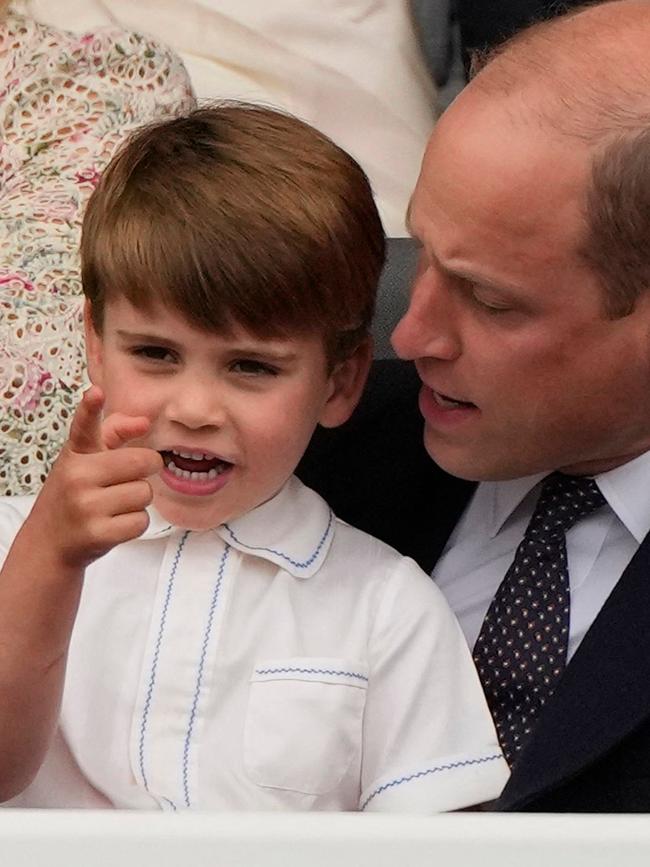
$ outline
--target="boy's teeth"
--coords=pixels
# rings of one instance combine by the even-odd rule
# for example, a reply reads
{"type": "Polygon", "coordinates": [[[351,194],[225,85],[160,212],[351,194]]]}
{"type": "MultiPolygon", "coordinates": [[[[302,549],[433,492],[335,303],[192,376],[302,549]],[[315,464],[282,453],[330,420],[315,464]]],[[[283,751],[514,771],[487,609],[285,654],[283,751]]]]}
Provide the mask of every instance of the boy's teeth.
{"type": "Polygon", "coordinates": [[[190,452],[184,452],[176,451],[172,450],[172,454],[175,454],[183,458],[187,459],[198,460],[209,459],[209,456],[201,452],[192,453],[190,452]]]}
{"type": "Polygon", "coordinates": [[[203,481],[212,480],[218,476],[223,471],[223,467],[213,468],[206,472],[191,472],[177,467],[172,459],[167,465],[167,469],[171,470],[176,477],[180,479],[199,481],[203,481]]]}

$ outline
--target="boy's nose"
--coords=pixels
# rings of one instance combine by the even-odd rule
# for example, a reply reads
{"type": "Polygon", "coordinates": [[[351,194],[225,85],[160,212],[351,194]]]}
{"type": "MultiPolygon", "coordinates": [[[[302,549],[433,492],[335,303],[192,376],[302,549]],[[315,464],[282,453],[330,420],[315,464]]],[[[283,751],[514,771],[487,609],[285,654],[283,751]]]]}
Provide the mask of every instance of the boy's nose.
{"type": "Polygon", "coordinates": [[[444,360],[454,360],[460,353],[460,342],[453,314],[453,305],[448,296],[448,290],[437,282],[436,278],[424,273],[414,283],[408,309],[398,323],[391,336],[391,343],[397,355],[402,359],[411,360],[429,357],[444,360]]]}
{"type": "Polygon", "coordinates": [[[214,382],[178,382],[177,386],[167,400],[165,411],[168,420],[193,430],[205,427],[222,427],[225,419],[225,409],[222,401],[219,396],[219,390],[214,382]]]}

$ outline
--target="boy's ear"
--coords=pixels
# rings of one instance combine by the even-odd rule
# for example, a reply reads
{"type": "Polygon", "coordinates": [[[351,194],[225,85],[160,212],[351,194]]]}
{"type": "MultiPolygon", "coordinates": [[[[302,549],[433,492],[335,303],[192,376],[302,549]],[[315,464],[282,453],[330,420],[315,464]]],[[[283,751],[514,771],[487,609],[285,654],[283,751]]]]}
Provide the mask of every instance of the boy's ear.
{"type": "Polygon", "coordinates": [[[336,364],[330,376],[329,384],[330,392],[319,419],[319,423],[325,427],[335,427],[344,423],[349,418],[359,401],[365,385],[372,361],[373,347],[372,337],[367,337],[347,359],[336,364]]]}
{"type": "Polygon", "coordinates": [[[86,350],[87,367],[90,380],[92,384],[102,386],[103,374],[103,341],[101,335],[98,334],[92,320],[90,301],[86,300],[83,313],[86,350]]]}

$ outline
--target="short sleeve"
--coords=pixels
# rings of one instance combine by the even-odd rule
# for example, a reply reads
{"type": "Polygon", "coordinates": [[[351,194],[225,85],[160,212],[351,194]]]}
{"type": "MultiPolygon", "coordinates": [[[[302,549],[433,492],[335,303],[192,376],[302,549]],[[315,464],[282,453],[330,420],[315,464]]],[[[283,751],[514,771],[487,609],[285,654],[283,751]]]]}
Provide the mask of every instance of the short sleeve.
{"type": "Polygon", "coordinates": [[[437,587],[411,560],[403,558],[386,584],[374,623],[369,651],[370,671],[364,722],[361,810],[425,813],[453,810],[494,799],[500,794],[509,773],[467,644],[455,618],[437,587]]]}
{"type": "Polygon", "coordinates": [[[0,569],[3,564],[14,539],[25,520],[36,497],[0,497],[0,569]]]}

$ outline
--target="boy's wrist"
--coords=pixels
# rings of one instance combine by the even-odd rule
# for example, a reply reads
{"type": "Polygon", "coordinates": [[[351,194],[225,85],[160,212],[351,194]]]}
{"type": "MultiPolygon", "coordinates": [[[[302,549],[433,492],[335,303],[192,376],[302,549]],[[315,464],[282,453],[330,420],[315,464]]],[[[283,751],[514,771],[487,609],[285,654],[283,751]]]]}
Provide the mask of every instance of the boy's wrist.
{"type": "Polygon", "coordinates": [[[51,532],[49,527],[38,520],[38,515],[29,516],[16,536],[11,551],[11,557],[17,559],[22,565],[23,573],[32,586],[47,584],[73,584],[83,581],[85,565],[80,558],[71,555],[71,551],[66,551],[59,534],[51,532]]]}
{"type": "Polygon", "coordinates": [[[29,660],[30,677],[38,678],[58,664],[64,663],[80,599],[85,569],[81,566],[68,562],[49,542],[38,522],[31,525],[26,521],[14,540],[0,573],[0,605],[3,609],[2,624],[3,640],[0,646],[3,665],[22,670],[17,660],[29,660]]]}

